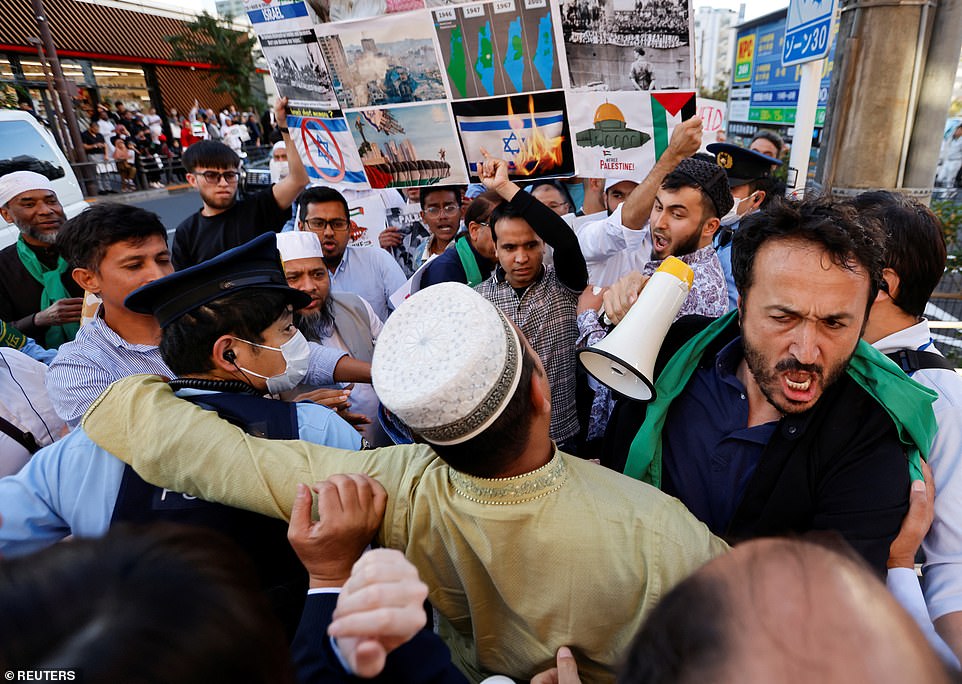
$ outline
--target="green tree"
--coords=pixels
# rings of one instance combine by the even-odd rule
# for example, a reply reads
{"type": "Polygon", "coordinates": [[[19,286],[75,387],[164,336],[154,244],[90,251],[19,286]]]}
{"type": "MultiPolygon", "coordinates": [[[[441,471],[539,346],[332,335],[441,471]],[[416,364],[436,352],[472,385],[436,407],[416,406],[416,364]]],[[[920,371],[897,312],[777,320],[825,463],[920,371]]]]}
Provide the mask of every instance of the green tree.
{"type": "Polygon", "coordinates": [[[179,35],[165,36],[164,40],[172,46],[172,57],[176,60],[210,64],[213,68],[203,74],[205,78],[216,80],[212,92],[228,94],[238,108],[243,109],[253,106],[259,108],[262,104],[252,91],[251,81],[256,73],[252,52],[256,45],[256,39],[251,29],[247,33],[234,30],[231,17],[219,18],[204,12],[193,21],[186,23],[187,32],[179,35]]]}

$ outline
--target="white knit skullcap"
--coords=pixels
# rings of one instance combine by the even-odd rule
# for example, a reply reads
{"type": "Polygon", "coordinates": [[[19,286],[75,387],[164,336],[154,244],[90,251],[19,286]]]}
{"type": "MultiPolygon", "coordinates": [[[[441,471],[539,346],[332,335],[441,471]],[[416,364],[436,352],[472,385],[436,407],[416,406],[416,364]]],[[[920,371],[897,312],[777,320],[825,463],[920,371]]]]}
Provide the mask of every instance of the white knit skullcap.
{"type": "Polygon", "coordinates": [[[372,362],[373,387],[383,405],[427,441],[441,445],[460,444],[485,430],[500,416],[517,389],[521,373],[522,345],[515,329],[499,309],[469,287],[461,283],[445,282],[423,289],[407,298],[388,319],[378,339],[372,362]]]}
{"type": "Polygon", "coordinates": [[[316,234],[310,231],[290,231],[276,234],[276,244],[281,256],[281,261],[285,263],[292,260],[306,258],[323,258],[323,253],[319,239],[316,234]]]}
{"type": "Polygon", "coordinates": [[[33,190],[46,190],[55,192],[52,182],[46,176],[32,171],[15,171],[0,177],[0,207],[4,206],[11,200],[22,193],[33,190]]]}

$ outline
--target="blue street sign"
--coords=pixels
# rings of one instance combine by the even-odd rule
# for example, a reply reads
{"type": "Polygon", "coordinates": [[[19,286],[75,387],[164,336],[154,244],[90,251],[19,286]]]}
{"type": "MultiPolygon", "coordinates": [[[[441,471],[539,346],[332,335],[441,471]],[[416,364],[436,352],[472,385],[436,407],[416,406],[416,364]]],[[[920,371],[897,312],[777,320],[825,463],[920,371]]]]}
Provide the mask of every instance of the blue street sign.
{"type": "Polygon", "coordinates": [[[835,0],[791,0],[788,12],[782,56],[782,66],[790,66],[823,58],[827,55],[830,47],[831,29],[835,8],[835,0]]]}

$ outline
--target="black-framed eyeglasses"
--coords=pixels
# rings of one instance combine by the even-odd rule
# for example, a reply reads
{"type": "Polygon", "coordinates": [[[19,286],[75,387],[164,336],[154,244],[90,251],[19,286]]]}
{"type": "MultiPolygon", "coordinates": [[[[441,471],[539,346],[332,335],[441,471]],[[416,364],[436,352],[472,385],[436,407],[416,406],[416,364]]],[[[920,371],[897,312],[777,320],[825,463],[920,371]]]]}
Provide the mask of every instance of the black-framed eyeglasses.
{"type": "Polygon", "coordinates": [[[451,203],[441,206],[443,207],[434,206],[430,206],[424,209],[424,213],[431,218],[436,218],[442,214],[450,216],[454,215],[460,212],[461,208],[458,204],[451,203]]]}
{"type": "Polygon", "coordinates": [[[206,182],[212,184],[218,184],[222,178],[230,184],[236,182],[238,179],[240,174],[236,171],[227,171],[223,172],[211,171],[205,171],[196,173],[194,175],[203,177],[206,182]]]}
{"type": "Polygon", "coordinates": [[[302,222],[311,230],[317,232],[323,232],[329,226],[333,232],[342,232],[348,229],[349,223],[347,220],[338,218],[329,220],[321,218],[308,218],[302,222]]]}

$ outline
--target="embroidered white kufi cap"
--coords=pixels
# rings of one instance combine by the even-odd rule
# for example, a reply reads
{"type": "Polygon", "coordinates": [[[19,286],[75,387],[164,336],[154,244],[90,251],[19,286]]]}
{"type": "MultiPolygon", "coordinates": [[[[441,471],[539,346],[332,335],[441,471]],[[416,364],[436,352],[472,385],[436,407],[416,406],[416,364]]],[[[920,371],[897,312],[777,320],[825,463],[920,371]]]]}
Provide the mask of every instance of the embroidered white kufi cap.
{"type": "Polygon", "coordinates": [[[290,231],[276,234],[276,244],[281,257],[281,261],[285,263],[292,260],[306,258],[324,258],[319,238],[313,231],[290,231]]]}
{"type": "Polygon", "coordinates": [[[513,396],[520,378],[522,347],[516,330],[498,308],[465,284],[446,282],[426,288],[407,298],[388,319],[378,339],[372,362],[372,376],[374,388],[383,405],[427,441],[442,445],[458,444],[478,435],[496,420],[513,396]]]}

